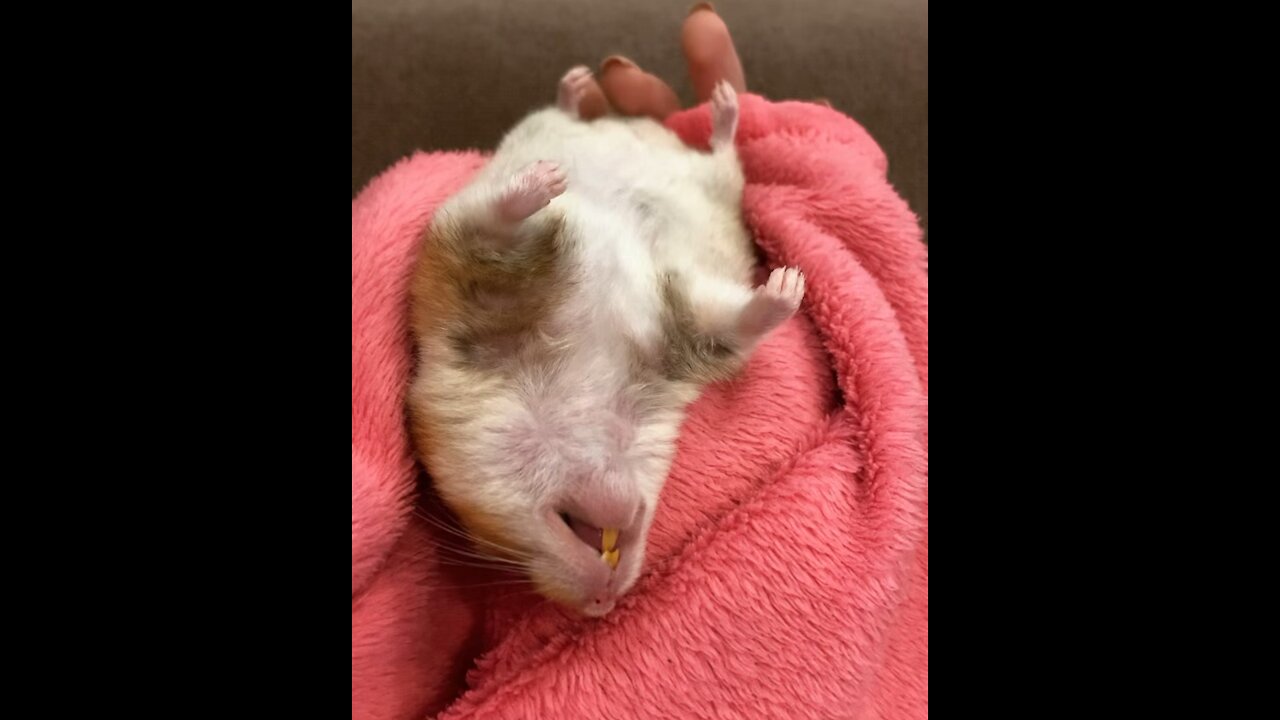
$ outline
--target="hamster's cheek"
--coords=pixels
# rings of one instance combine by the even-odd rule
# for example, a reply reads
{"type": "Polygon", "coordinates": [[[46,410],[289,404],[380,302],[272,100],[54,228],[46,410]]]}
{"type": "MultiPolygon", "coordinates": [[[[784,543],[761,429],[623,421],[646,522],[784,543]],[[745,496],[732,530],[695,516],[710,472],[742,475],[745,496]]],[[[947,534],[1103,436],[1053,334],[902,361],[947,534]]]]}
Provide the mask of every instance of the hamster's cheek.
{"type": "Polygon", "coordinates": [[[465,528],[479,543],[479,551],[490,554],[503,554],[515,557],[529,552],[521,540],[522,534],[504,520],[481,508],[469,499],[455,498],[449,504],[465,528]]]}

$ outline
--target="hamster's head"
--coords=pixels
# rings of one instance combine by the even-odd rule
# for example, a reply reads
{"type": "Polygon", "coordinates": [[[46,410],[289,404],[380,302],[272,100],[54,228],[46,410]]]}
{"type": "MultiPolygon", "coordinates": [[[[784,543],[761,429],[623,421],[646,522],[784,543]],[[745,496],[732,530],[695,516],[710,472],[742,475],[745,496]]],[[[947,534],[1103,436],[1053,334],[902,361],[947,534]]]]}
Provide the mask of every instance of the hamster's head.
{"type": "Polygon", "coordinates": [[[587,389],[581,379],[576,382],[545,381],[514,385],[471,404],[468,410],[431,424],[426,462],[438,492],[476,542],[474,550],[517,563],[540,594],[591,616],[603,616],[634,585],[643,568],[647,537],[674,452],[674,444],[688,394],[659,383],[641,383],[609,390],[587,389]]]}

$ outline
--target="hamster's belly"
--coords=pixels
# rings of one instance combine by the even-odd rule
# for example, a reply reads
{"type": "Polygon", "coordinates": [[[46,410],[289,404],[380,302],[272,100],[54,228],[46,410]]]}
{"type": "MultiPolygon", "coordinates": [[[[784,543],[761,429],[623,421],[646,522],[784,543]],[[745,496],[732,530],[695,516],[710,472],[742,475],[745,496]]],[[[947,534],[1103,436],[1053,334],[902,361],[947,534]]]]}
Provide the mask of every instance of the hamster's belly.
{"type": "Polygon", "coordinates": [[[753,246],[741,218],[740,195],[728,200],[723,188],[712,186],[718,182],[717,163],[737,163],[736,156],[715,156],[687,147],[671,132],[652,120],[598,121],[587,126],[593,129],[565,146],[563,158],[569,172],[569,194],[607,213],[614,214],[644,240],[658,270],[707,273],[742,282],[749,281],[755,258],[753,246]]]}
{"type": "Polygon", "coordinates": [[[568,176],[568,190],[551,204],[562,212],[573,229],[581,276],[574,301],[562,309],[580,331],[596,325],[604,336],[616,330],[643,344],[660,334],[661,301],[658,282],[664,273],[713,275],[738,283],[749,283],[756,256],[741,218],[740,197],[727,202],[725,192],[709,192],[708,184],[716,181],[715,163],[738,162],[734,156],[715,156],[685,146],[672,132],[652,120],[605,118],[588,123],[580,122],[553,108],[532,114],[506,137],[487,170],[505,177],[534,162],[547,159],[559,163],[568,176]]]}

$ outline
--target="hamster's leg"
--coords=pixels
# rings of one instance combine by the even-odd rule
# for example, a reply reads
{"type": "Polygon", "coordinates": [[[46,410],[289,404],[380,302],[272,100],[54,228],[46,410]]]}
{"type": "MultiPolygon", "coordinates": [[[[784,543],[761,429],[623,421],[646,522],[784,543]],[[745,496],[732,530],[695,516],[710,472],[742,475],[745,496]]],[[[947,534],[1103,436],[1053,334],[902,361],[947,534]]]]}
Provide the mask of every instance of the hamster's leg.
{"type": "Polygon", "coordinates": [[[603,99],[603,94],[595,80],[590,69],[584,66],[574,66],[560,79],[557,94],[557,107],[574,119],[579,119],[582,115],[581,111],[584,101],[589,99],[594,100],[596,95],[603,99]]]}
{"type": "Polygon", "coordinates": [[[715,87],[712,93],[711,102],[712,133],[710,143],[713,152],[733,148],[739,117],[739,107],[737,94],[733,87],[727,81],[721,80],[715,87]]]}
{"type": "Polygon", "coordinates": [[[565,191],[567,184],[566,173],[556,164],[549,161],[537,161],[513,173],[495,174],[477,182],[445,203],[437,212],[432,224],[436,234],[457,239],[462,244],[499,251],[512,248],[522,240],[540,236],[555,221],[551,215],[538,213],[565,191]]]}
{"type": "Polygon", "coordinates": [[[796,268],[774,270],[767,284],[753,291],[723,278],[669,274],[663,284],[664,305],[663,371],[672,379],[705,383],[732,377],[767,334],[794,314],[804,293],[803,277],[796,268]]]}
{"type": "Polygon", "coordinates": [[[766,284],[750,290],[729,282],[711,278],[699,279],[687,286],[688,299],[697,331],[704,336],[721,339],[745,353],[749,352],[771,331],[791,317],[799,308],[805,289],[804,276],[798,268],[778,268],[772,272],[766,284]]]}
{"type": "Polygon", "coordinates": [[[741,201],[745,180],[734,142],[739,117],[737,96],[732,86],[722,81],[715,88],[711,99],[712,131],[710,142],[712,152],[708,155],[703,154],[695,165],[696,175],[708,196],[718,202],[729,204],[736,215],[741,201]]]}
{"type": "Polygon", "coordinates": [[[493,209],[497,219],[504,225],[515,225],[525,220],[548,205],[550,201],[564,192],[567,186],[567,175],[556,163],[548,161],[538,161],[522,169],[509,179],[499,192],[493,209]]]}
{"type": "Polygon", "coordinates": [[[741,337],[759,339],[791,317],[798,309],[804,296],[805,282],[803,273],[796,267],[774,269],[765,284],[756,288],[751,299],[746,305],[737,319],[737,331],[741,337]]]}

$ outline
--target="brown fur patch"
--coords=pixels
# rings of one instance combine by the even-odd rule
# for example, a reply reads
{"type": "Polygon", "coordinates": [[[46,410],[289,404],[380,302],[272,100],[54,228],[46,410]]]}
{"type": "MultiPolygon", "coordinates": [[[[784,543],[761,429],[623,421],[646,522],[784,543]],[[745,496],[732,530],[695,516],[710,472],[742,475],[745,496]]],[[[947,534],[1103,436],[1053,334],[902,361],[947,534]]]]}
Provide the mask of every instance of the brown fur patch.
{"type": "Polygon", "coordinates": [[[472,223],[446,220],[433,225],[425,240],[423,254],[413,286],[414,327],[420,338],[429,337],[446,343],[456,354],[455,361],[482,368],[491,367],[516,353],[563,294],[570,279],[561,260],[565,255],[567,238],[562,217],[554,216],[526,223],[526,236],[508,239],[487,238],[484,231],[472,223]]]}

